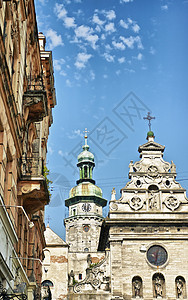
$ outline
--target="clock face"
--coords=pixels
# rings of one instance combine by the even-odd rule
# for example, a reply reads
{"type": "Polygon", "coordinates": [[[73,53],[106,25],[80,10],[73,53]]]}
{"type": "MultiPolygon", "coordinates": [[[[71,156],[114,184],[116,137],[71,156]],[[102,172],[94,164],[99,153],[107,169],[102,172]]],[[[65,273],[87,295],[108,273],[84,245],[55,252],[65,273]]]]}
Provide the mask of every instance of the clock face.
{"type": "Polygon", "coordinates": [[[84,203],[82,206],[82,210],[86,212],[89,212],[91,209],[91,204],[87,203],[84,203]]]}
{"type": "Polygon", "coordinates": [[[158,245],[153,245],[155,246],[152,246],[148,249],[147,254],[147,258],[150,263],[155,266],[161,266],[166,263],[168,256],[167,252],[163,247],[158,245]]]}

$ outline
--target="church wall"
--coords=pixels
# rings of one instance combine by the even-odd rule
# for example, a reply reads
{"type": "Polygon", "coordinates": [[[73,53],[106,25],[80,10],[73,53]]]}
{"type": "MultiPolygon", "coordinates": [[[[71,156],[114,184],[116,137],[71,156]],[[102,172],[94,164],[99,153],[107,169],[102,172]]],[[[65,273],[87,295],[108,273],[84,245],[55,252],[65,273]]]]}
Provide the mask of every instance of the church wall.
{"type": "MultiPolygon", "coordinates": [[[[187,284],[188,279],[188,245],[187,236],[181,232],[182,236],[179,240],[169,236],[167,237],[160,237],[154,234],[152,238],[145,239],[144,237],[140,237],[137,239],[132,238],[114,242],[111,242],[111,274],[112,296],[123,296],[123,299],[131,299],[133,294],[132,289],[132,281],[135,276],[139,276],[142,280],[143,284],[143,299],[153,299],[153,287],[152,278],[155,273],[162,273],[165,279],[165,289],[166,299],[176,299],[176,278],[181,275],[187,284]],[[150,265],[146,257],[146,252],[149,247],[154,244],[161,245],[168,251],[168,259],[166,264],[162,267],[155,267],[150,265]]],[[[186,296],[188,285],[185,286],[185,287],[186,296]]]]}
{"type": "Polygon", "coordinates": [[[55,300],[65,299],[67,295],[68,287],[68,248],[66,247],[49,247],[44,250],[48,249],[47,250],[48,252],[47,256],[45,253],[45,258],[43,262],[43,273],[42,280],[44,283],[44,280],[49,280],[53,283],[53,287],[50,287],[52,295],[52,299],[57,299],[55,300]],[[48,253],[50,255],[50,259],[49,260],[48,253]]]}

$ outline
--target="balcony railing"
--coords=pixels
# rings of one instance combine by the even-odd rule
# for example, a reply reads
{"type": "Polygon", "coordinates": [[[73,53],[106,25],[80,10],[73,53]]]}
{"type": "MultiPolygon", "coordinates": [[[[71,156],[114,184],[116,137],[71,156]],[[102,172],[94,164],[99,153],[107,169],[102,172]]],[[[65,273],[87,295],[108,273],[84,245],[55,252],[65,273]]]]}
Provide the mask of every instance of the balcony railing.
{"type": "Polygon", "coordinates": [[[39,176],[43,175],[43,161],[41,157],[31,157],[33,158],[22,157],[21,164],[21,170],[22,176],[30,176],[32,177],[39,176]]]}
{"type": "Polygon", "coordinates": [[[29,108],[29,113],[28,118],[31,122],[35,122],[40,121],[46,116],[48,115],[47,100],[46,92],[44,87],[43,80],[42,76],[39,76],[35,77],[30,77],[28,78],[28,82],[27,89],[23,96],[24,100],[24,106],[28,108],[29,108]]]}
{"type": "Polygon", "coordinates": [[[28,80],[27,91],[43,91],[45,90],[43,82],[43,77],[41,76],[34,77],[30,76],[29,75],[28,80]]]}

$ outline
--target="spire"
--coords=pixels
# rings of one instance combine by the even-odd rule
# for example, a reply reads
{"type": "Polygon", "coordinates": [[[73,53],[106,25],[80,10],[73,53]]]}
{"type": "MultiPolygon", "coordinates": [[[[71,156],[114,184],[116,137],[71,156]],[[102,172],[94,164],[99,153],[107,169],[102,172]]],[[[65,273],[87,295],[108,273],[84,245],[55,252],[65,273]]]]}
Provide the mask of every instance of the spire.
{"type": "Polygon", "coordinates": [[[151,120],[155,119],[155,117],[152,117],[150,112],[148,112],[147,116],[142,118],[145,120],[148,120],[149,132],[148,130],[147,136],[147,140],[150,141],[154,141],[155,136],[154,135],[153,131],[151,131],[151,120]]]}
{"type": "Polygon", "coordinates": [[[90,132],[86,129],[88,128],[85,128],[85,131],[83,131],[85,135],[84,134],[85,144],[86,145],[82,146],[83,150],[89,150],[89,145],[87,143],[88,135],[86,135],[90,132]]]}
{"type": "Polygon", "coordinates": [[[92,178],[92,175],[93,169],[95,165],[94,160],[94,156],[89,150],[89,146],[87,143],[88,135],[87,135],[89,131],[88,132],[87,127],[84,132],[84,134],[85,144],[82,146],[83,150],[78,156],[78,161],[77,165],[79,168],[80,174],[80,178],[77,182],[77,184],[81,183],[82,182],[88,182],[88,181],[94,184],[95,184],[95,182],[92,178]]]}

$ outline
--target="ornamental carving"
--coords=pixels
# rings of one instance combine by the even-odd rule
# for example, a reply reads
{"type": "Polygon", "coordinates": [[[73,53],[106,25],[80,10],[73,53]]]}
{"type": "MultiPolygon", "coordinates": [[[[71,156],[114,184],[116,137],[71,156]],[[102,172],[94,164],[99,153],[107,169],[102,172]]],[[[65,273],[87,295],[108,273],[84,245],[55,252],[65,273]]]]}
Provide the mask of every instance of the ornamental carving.
{"type": "Polygon", "coordinates": [[[158,168],[156,166],[152,165],[151,164],[148,168],[148,176],[153,178],[157,178],[158,176],[158,168]]]}
{"type": "Polygon", "coordinates": [[[110,204],[110,209],[116,211],[114,210],[118,210],[118,205],[116,203],[112,202],[110,204]]]}
{"type": "Polygon", "coordinates": [[[175,197],[174,196],[170,196],[165,199],[165,204],[167,207],[168,208],[172,210],[174,210],[178,208],[180,204],[179,200],[175,197]]]}
{"type": "Polygon", "coordinates": [[[107,251],[106,257],[96,265],[92,267],[90,263],[90,267],[86,269],[86,278],[83,280],[75,284],[73,288],[74,293],[78,293],[83,292],[81,291],[85,289],[83,288],[89,284],[96,290],[99,288],[101,288],[101,284],[106,284],[104,285],[109,286],[109,277],[104,276],[104,272],[101,267],[106,261],[109,255],[109,252],[107,251]]]}
{"type": "Polygon", "coordinates": [[[136,196],[134,197],[131,199],[130,199],[129,203],[131,208],[135,210],[138,210],[142,208],[143,204],[143,200],[140,198],[136,196]]]}

